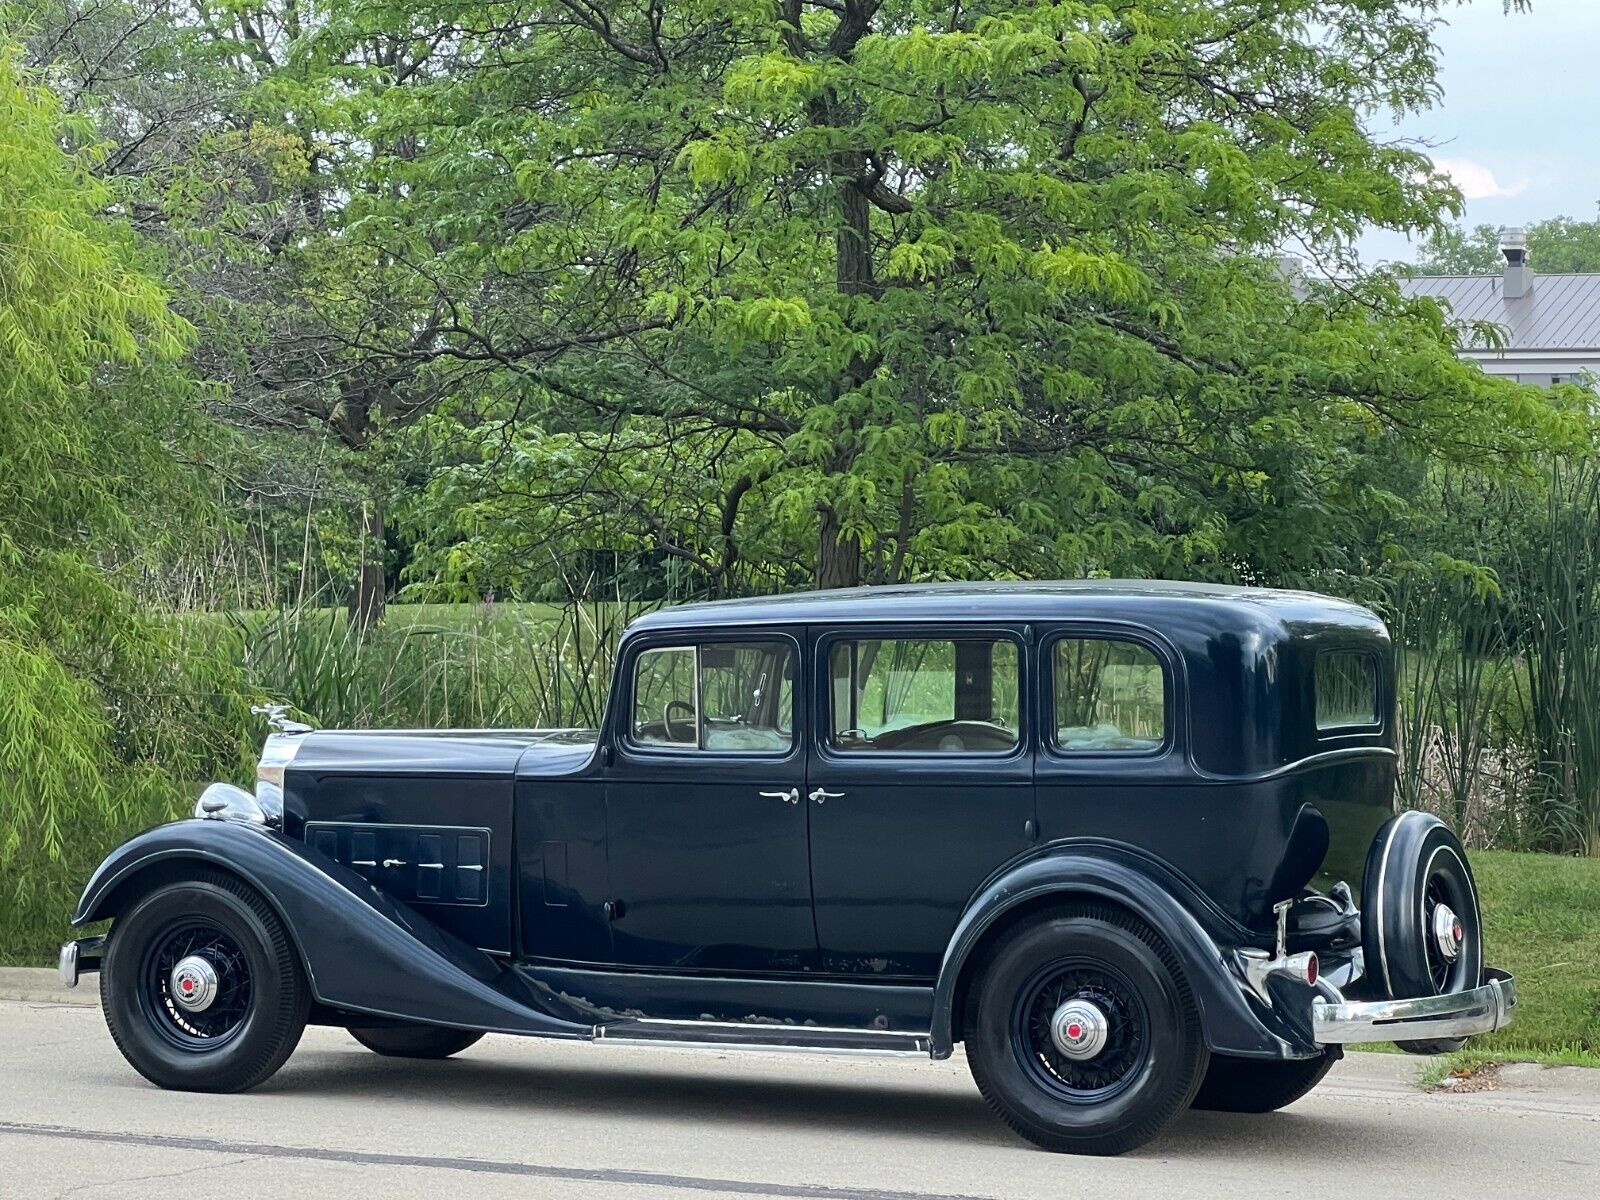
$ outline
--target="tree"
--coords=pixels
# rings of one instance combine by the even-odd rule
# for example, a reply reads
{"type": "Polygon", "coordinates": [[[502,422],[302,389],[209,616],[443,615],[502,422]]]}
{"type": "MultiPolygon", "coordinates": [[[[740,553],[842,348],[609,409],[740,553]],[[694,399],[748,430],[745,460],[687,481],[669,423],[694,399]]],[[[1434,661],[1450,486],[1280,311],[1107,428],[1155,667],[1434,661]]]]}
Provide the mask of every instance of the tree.
{"type": "MultiPolygon", "coordinates": [[[[324,23],[322,13],[296,0],[242,6],[202,0],[18,0],[28,55],[69,107],[91,121],[107,148],[92,169],[159,261],[176,309],[195,327],[189,362],[209,383],[213,413],[240,431],[226,465],[235,504],[297,523],[311,518],[328,541],[355,547],[351,609],[365,618],[382,615],[385,467],[365,454],[381,423],[379,414],[400,420],[386,364],[374,375],[363,357],[326,336],[318,278],[343,274],[327,263],[340,186],[368,158],[364,147],[336,140],[340,126],[322,127],[288,103],[304,78],[320,69],[305,48],[324,23]]],[[[363,46],[331,69],[359,68],[385,51],[363,46]]],[[[302,582],[314,569],[301,562],[302,582]]]]}
{"type": "Polygon", "coordinates": [[[1430,14],[1404,4],[1225,6],[1197,2],[967,5],[831,2],[652,5],[569,3],[457,11],[448,22],[410,7],[398,24],[421,33],[427,86],[370,92],[363,118],[406,149],[374,164],[395,189],[352,202],[379,269],[355,287],[415,300],[404,330],[429,329],[428,341],[362,338],[367,353],[456,369],[447,416],[425,436],[462,453],[412,520],[434,547],[418,574],[481,584],[537,572],[576,544],[630,547],[682,561],[714,592],[812,577],[822,586],[935,574],[1127,572],[1240,574],[1307,567],[1369,506],[1388,502],[1383,455],[1492,457],[1536,445],[1559,422],[1539,400],[1457,363],[1452,333],[1427,302],[1405,304],[1379,284],[1321,290],[1304,304],[1252,253],[1296,242],[1334,268],[1367,223],[1422,232],[1459,200],[1420,155],[1369,138],[1362,112],[1425,103],[1434,84],[1430,14]]]}
{"type": "MultiPolygon", "coordinates": [[[[1536,222],[1525,229],[1530,263],[1536,270],[1551,274],[1600,272],[1600,219],[1584,222],[1563,215],[1536,222]]],[[[1469,230],[1460,225],[1446,225],[1428,238],[1413,269],[1416,274],[1494,275],[1500,273],[1505,265],[1500,250],[1500,230],[1495,226],[1480,224],[1469,230]]]]}
{"type": "MultiPolygon", "coordinates": [[[[1322,290],[1301,304],[1264,255],[1297,244],[1337,277],[1352,239],[1370,223],[1421,233],[1459,199],[1419,154],[1368,137],[1365,112],[1423,105],[1433,96],[1432,3],[1291,1],[1221,6],[1196,0],[968,4],[865,0],[421,5],[350,0],[224,5],[192,0],[158,44],[185,70],[238,81],[189,121],[199,167],[160,194],[211,197],[242,173],[251,181],[221,220],[176,221],[169,200],[152,205],[162,229],[201,228],[179,273],[252,340],[208,357],[251,417],[329,431],[350,448],[388,444],[406,481],[369,484],[371,515],[397,492],[401,527],[421,545],[413,576],[462,588],[547,581],[579,551],[625,551],[711,590],[949,575],[1107,571],[1247,575],[1350,565],[1363,512],[1402,501],[1385,491],[1393,462],[1437,455],[1492,459],[1560,434],[1543,403],[1455,364],[1451,331],[1426,301],[1404,302],[1380,283],[1322,290]],[[293,171],[206,172],[218,146],[294,146],[293,171]]],[[[76,53],[73,78],[99,80],[96,53],[76,53]]]]}
{"type": "Polygon", "coordinates": [[[207,658],[179,656],[176,631],[142,612],[132,597],[132,570],[147,547],[201,508],[185,462],[205,453],[205,427],[195,411],[196,388],[177,366],[188,335],[126,226],[102,213],[109,194],[92,174],[93,152],[80,147],[85,127],[64,117],[53,97],[19,67],[14,48],[0,43],[0,308],[0,695],[0,876],[5,879],[0,931],[38,895],[27,871],[14,869],[18,852],[58,855],[70,849],[65,830],[90,834],[148,816],[151,800],[170,801],[171,782],[239,758],[240,694],[228,669],[207,658]]]}

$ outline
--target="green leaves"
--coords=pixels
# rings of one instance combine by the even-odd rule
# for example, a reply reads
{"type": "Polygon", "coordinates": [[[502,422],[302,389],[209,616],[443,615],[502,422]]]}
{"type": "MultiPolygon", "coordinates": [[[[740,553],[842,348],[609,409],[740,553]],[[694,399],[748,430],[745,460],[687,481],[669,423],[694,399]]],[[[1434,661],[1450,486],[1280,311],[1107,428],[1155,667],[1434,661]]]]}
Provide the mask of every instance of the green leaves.
{"type": "Polygon", "coordinates": [[[146,268],[145,251],[124,225],[103,215],[111,190],[94,176],[95,154],[62,148],[81,144],[82,122],[65,119],[56,100],[0,45],[0,322],[0,694],[0,925],[3,935],[13,912],[61,895],[41,896],[14,862],[19,854],[57,858],[68,849],[68,835],[120,827],[146,815],[151,795],[171,796],[164,770],[187,778],[204,761],[236,762],[240,708],[228,668],[206,653],[182,654],[173,630],[140,611],[130,592],[137,573],[118,564],[150,565],[146,552],[165,535],[150,519],[155,513],[174,530],[199,509],[192,477],[176,460],[203,444],[199,394],[174,363],[189,343],[191,329],[169,310],[167,293],[146,268]]]}
{"type": "Polygon", "coordinates": [[[1425,106],[1437,94],[1430,4],[1280,0],[1262,14],[1204,0],[772,5],[758,0],[641,5],[331,0],[312,13],[288,4],[220,11],[173,42],[186,62],[226,62],[250,80],[204,144],[242,169],[188,176],[163,203],[215,243],[186,261],[261,284],[244,305],[223,287],[206,333],[232,349],[230,376],[263,412],[381,452],[398,485],[414,587],[552,587],[567,560],[610,549],[635,555],[645,576],[716,592],[807,583],[817,563],[846,564],[841,582],[971,574],[1183,573],[1258,579],[1380,565],[1404,479],[1446,460],[1485,469],[1588,437],[1583,418],[1536,393],[1487,380],[1454,358],[1459,331],[1382,282],[1346,279],[1351,244],[1370,225],[1425,232],[1459,199],[1416,153],[1368,137],[1371,112],[1425,106]],[[1273,262],[1289,246],[1341,284],[1294,291],[1273,262]]]}

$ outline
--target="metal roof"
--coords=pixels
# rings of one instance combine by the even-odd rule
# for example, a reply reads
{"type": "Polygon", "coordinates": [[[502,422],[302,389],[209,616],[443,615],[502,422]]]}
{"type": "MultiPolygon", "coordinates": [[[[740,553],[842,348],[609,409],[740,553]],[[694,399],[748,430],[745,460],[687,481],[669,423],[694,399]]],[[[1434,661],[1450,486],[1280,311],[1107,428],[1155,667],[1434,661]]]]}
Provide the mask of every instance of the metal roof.
{"type": "Polygon", "coordinates": [[[1600,350],[1600,274],[1566,274],[1534,275],[1531,290],[1522,298],[1507,301],[1503,296],[1503,276],[1499,274],[1468,276],[1414,276],[1396,281],[1406,296],[1431,296],[1446,304],[1453,318],[1462,323],[1486,321],[1502,326],[1506,351],[1578,351],[1600,350]]]}
{"type": "Polygon", "coordinates": [[[1206,609],[1254,614],[1254,618],[1286,622],[1323,622],[1383,628],[1375,615],[1360,606],[1316,593],[1189,582],[1142,580],[1099,580],[901,585],[805,592],[671,606],[640,617],[629,626],[631,632],[702,626],[906,621],[958,619],[1005,622],[1073,617],[1104,620],[1198,613],[1206,609]]]}

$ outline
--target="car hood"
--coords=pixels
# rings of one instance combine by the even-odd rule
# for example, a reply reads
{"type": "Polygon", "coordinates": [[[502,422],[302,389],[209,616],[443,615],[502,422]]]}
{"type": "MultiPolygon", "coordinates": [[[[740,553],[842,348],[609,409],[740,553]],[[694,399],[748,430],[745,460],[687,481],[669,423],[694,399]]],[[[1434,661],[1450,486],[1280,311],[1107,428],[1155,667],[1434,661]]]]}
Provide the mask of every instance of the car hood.
{"type": "Polygon", "coordinates": [[[582,768],[593,756],[597,743],[597,731],[578,729],[545,729],[541,730],[452,730],[316,731],[304,734],[288,769],[295,774],[430,774],[460,776],[542,777],[569,773],[582,768]]]}

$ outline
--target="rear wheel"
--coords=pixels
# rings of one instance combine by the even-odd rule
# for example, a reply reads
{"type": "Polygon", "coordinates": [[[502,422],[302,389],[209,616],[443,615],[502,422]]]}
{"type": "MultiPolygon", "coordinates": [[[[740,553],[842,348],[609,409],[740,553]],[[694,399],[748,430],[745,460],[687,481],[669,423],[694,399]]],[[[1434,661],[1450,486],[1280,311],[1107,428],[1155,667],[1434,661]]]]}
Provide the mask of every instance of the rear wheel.
{"type": "Polygon", "coordinates": [[[427,1025],[393,1025],[381,1027],[350,1026],[348,1032],[363,1046],[383,1056],[420,1059],[444,1059],[470,1047],[484,1036],[482,1032],[427,1025]]]}
{"type": "Polygon", "coordinates": [[[977,988],[977,1013],[966,1047],[975,1080],[992,1109],[1016,1132],[1048,1150],[1089,1154],[1119,1154],[1149,1141],[1188,1105],[1205,1071],[1208,1053],[1201,1038],[1197,1013],[1175,958],[1145,925],[1121,910],[1086,906],[1060,910],[1010,930],[994,948],[977,988]]]}
{"type": "Polygon", "coordinates": [[[300,1040],[309,1007],[309,991],[297,956],[279,920],[259,894],[238,879],[218,872],[204,872],[153,891],[117,920],[112,929],[100,978],[102,1006],[112,1037],[128,1062],[149,1080],[164,1088],[206,1092],[240,1092],[263,1082],[283,1064],[300,1040]]]}
{"type": "Polygon", "coordinates": [[[1337,1059],[1335,1054],[1325,1054],[1316,1058],[1298,1061],[1266,1061],[1214,1055],[1191,1106],[1197,1110],[1259,1114],[1277,1111],[1304,1097],[1328,1074],[1337,1059]]]}

